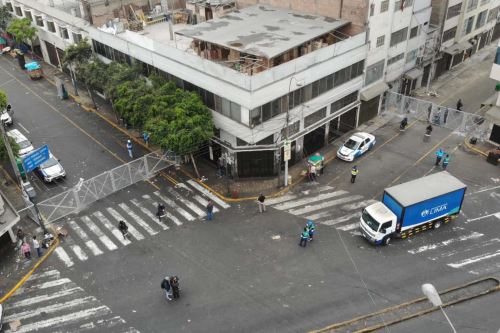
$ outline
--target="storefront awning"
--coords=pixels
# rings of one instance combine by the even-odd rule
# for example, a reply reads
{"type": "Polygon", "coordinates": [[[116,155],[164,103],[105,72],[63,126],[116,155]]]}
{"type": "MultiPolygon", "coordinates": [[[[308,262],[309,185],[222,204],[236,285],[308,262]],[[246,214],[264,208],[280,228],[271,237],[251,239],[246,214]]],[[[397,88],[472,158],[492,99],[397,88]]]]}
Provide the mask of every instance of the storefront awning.
{"type": "Polygon", "coordinates": [[[414,80],[418,78],[423,75],[423,70],[421,69],[415,68],[411,70],[404,74],[405,78],[406,78],[410,80],[414,80]]]}
{"type": "Polygon", "coordinates": [[[360,95],[360,99],[363,101],[368,101],[372,99],[381,94],[389,89],[388,85],[384,82],[378,82],[367,88],[363,90],[361,90],[360,95]]]}
{"type": "Polygon", "coordinates": [[[472,45],[467,41],[465,42],[454,44],[453,45],[449,47],[444,49],[443,52],[453,55],[457,54],[472,47],[472,45]]]}
{"type": "Polygon", "coordinates": [[[485,118],[495,124],[500,125],[500,107],[498,106],[492,106],[485,114],[485,118]]]}

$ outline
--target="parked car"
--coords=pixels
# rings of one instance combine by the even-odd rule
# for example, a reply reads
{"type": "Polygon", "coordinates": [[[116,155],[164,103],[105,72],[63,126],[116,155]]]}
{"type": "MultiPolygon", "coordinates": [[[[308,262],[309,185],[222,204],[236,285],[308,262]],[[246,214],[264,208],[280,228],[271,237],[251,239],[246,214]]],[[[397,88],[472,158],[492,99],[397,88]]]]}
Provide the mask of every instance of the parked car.
{"type": "Polygon", "coordinates": [[[352,161],[363,154],[367,151],[373,148],[376,142],[374,135],[368,133],[362,132],[358,132],[353,135],[341,146],[337,152],[337,157],[343,160],[348,161],[352,161]]]}
{"type": "Polygon", "coordinates": [[[65,170],[59,162],[60,161],[51,154],[53,153],[49,153],[49,159],[40,165],[35,169],[36,172],[44,182],[49,183],[59,179],[65,178],[66,176],[65,170]]]}
{"type": "Polygon", "coordinates": [[[13,139],[19,146],[19,151],[18,153],[20,157],[21,157],[28,154],[29,153],[34,150],[34,148],[31,142],[17,129],[12,129],[7,132],[7,135],[13,139]]]}
{"type": "Polygon", "coordinates": [[[5,125],[10,126],[13,124],[13,119],[11,115],[12,113],[11,104],[7,105],[6,109],[3,110],[0,115],[0,121],[5,124],[5,125]]]}

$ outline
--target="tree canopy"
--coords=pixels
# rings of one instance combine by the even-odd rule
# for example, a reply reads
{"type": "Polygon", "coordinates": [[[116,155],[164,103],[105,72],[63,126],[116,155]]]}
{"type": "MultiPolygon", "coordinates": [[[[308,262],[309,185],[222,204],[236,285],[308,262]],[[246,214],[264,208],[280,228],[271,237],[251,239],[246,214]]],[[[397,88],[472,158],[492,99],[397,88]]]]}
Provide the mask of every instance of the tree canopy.
{"type": "Polygon", "coordinates": [[[37,31],[36,27],[31,26],[31,22],[28,18],[24,18],[20,19],[14,18],[10,23],[7,28],[7,32],[13,34],[17,43],[27,42],[32,43],[32,41],[36,35],[37,31]]]}
{"type": "Polygon", "coordinates": [[[92,49],[89,43],[87,38],[85,38],[76,43],[77,44],[72,44],[65,49],[64,54],[62,59],[62,63],[66,66],[77,66],[85,64],[91,59],[92,53],[92,49]]]}
{"type": "Polygon", "coordinates": [[[7,7],[5,6],[0,6],[0,30],[5,31],[10,21],[12,16],[7,7]]]}
{"type": "Polygon", "coordinates": [[[8,99],[6,93],[4,91],[0,90],[0,112],[4,110],[6,107],[8,103],[8,99]]]}

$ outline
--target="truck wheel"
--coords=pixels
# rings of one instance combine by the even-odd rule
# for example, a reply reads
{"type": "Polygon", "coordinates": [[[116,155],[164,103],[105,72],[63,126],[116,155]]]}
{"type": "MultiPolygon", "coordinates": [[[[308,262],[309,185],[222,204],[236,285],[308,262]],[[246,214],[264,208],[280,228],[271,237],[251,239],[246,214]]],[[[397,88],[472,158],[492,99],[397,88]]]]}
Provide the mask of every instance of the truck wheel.
{"type": "Polygon", "coordinates": [[[387,237],[383,239],[382,244],[385,245],[389,245],[391,241],[392,240],[390,236],[387,236],[387,237]]]}
{"type": "Polygon", "coordinates": [[[434,221],[433,228],[436,229],[437,229],[441,227],[442,223],[442,222],[443,221],[439,220],[435,222],[434,221]]]}

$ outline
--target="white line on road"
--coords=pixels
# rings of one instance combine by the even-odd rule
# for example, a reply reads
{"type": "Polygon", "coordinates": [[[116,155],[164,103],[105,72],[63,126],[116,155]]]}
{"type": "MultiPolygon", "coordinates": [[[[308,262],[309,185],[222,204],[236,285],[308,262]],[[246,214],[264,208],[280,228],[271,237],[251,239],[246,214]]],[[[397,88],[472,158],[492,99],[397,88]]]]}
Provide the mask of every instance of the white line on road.
{"type": "Polygon", "coordinates": [[[66,278],[62,278],[60,279],[54,280],[34,285],[27,287],[22,287],[17,290],[15,294],[18,295],[22,294],[25,292],[30,292],[36,290],[44,289],[62,285],[67,284],[72,282],[70,279],[66,278]]]}
{"type": "Polygon", "coordinates": [[[84,221],[87,226],[100,240],[108,249],[108,250],[112,251],[117,249],[117,246],[112,242],[110,238],[106,236],[96,224],[87,216],[83,216],[81,219],[84,221]]]}
{"type": "Polygon", "coordinates": [[[168,192],[178,200],[194,212],[200,217],[202,217],[206,216],[206,212],[198,207],[197,205],[186,199],[181,196],[178,192],[171,188],[167,188],[168,192]]]}
{"type": "Polygon", "coordinates": [[[343,231],[347,231],[359,228],[360,224],[360,222],[357,222],[343,226],[338,227],[336,228],[343,231]]]}
{"type": "Polygon", "coordinates": [[[484,248],[494,245],[493,246],[497,247],[500,240],[499,238],[493,238],[491,239],[475,243],[471,245],[458,247],[448,251],[439,251],[436,255],[427,257],[429,259],[435,261],[439,259],[450,257],[454,256],[458,254],[463,257],[465,253],[475,251],[479,249],[479,252],[482,252],[484,248]]]}
{"type": "Polygon", "coordinates": [[[495,186],[495,187],[483,189],[475,192],[471,192],[466,194],[466,196],[469,196],[475,194],[482,193],[482,192],[494,190],[500,188],[500,186],[495,186]]]}
{"type": "Polygon", "coordinates": [[[336,191],[327,193],[320,194],[316,196],[312,197],[308,197],[302,198],[297,200],[289,201],[285,203],[278,204],[273,206],[275,209],[281,210],[285,210],[293,208],[314,202],[318,202],[327,199],[340,196],[345,194],[349,192],[342,190],[338,190],[340,191],[336,191]]]}
{"type": "Polygon", "coordinates": [[[83,251],[79,245],[70,245],[70,247],[75,255],[77,256],[80,261],[86,261],[88,258],[87,254],[83,251]]]}
{"type": "Polygon", "coordinates": [[[466,221],[464,222],[467,223],[483,219],[493,216],[499,219],[500,219],[500,212],[498,212],[496,213],[490,214],[475,218],[469,219],[466,221]]]}
{"type": "Polygon", "coordinates": [[[14,79],[12,79],[12,78],[8,80],[1,83],[0,86],[0,87],[5,85],[13,81],[14,79]]]}
{"type": "Polygon", "coordinates": [[[39,303],[49,301],[54,299],[63,297],[71,295],[77,292],[81,292],[84,290],[80,287],[74,287],[67,289],[61,290],[47,294],[35,296],[18,301],[13,303],[9,303],[7,310],[9,311],[14,308],[21,307],[30,306],[39,303]]]}
{"type": "Polygon", "coordinates": [[[32,280],[48,277],[54,277],[59,278],[60,276],[60,272],[56,270],[50,270],[43,272],[39,273],[35,273],[30,276],[28,280],[30,281],[34,281],[32,280]]]}
{"type": "Polygon", "coordinates": [[[169,228],[169,227],[158,220],[158,217],[149,210],[142,205],[138,200],[134,199],[131,200],[131,201],[133,205],[134,205],[137,207],[155,223],[159,226],[164,230],[170,229],[169,228]]]}
{"type": "Polygon", "coordinates": [[[266,204],[271,206],[275,204],[279,204],[280,203],[298,198],[298,196],[293,194],[286,194],[284,195],[279,197],[267,199],[265,202],[266,204]]]}
{"type": "Polygon", "coordinates": [[[211,199],[214,203],[216,203],[223,208],[226,209],[230,207],[230,205],[225,202],[197,183],[193,180],[188,180],[187,182],[193,187],[204,195],[211,199]]]}
{"type": "Polygon", "coordinates": [[[340,207],[343,210],[348,210],[346,211],[353,210],[363,208],[364,208],[378,201],[374,200],[369,199],[371,200],[366,200],[351,204],[347,204],[340,207]]]}
{"type": "Polygon", "coordinates": [[[73,261],[71,259],[67,253],[63,248],[59,247],[58,246],[55,250],[56,254],[59,258],[66,266],[66,267],[70,267],[74,265],[73,261]]]}
{"type": "Polygon", "coordinates": [[[156,235],[158,232],[154,230],[139,216],[133,211],[124,203],[120,203],[119,206],[123,211],[127,214],[138,224],[151,235],[156,235]]]}
{"type": "Polygon", "coordinates": [[[30,132],[19,122],[16,123],[25,131],[25,132],[29,134],[30,132]]]}
{"type": "MultiPolygon", "coordinates": [[[[208,205],[208,201],[203,198],[202,197],[198,195],[194,195],[193,198],[194,199],[198,202],[204,207],[206,207],[208,205]]],[[[220,211],[219,210],[216,206],[214,206],[214,210],[212,210],[216,213],[220,211]]]]}
{"type": "MultiPolygon", "coordinates": [[[[181,226],[182,224],[182,222],[175,216],[166,210],[165,211],[165,216],[169,219],[173,221],[176,225],[181,226]]],[[[142,195],[143,199],[150,201],[152,200],[151,196],[147,195],[142,195]]],[[[158,207],[157,206],[155,202],[151,202],[151,203],[154,207],[158,207]]]]}
{"type": "MultiPolygon", "coordinates": [[[[144,237],[130,222],[128,224],[127,222],[128,228],[128,230],[132,236],[136,238],[137,240],[141,240],[145,238],[144,237]]],[[[117,212],[117,211],[110,207],[108,207],[107,210],[117,222],[121,221],[121,220],[125,221],[125,218],[117,212]]]]}
{"type": "Polygon", "coordinates": [[[427,245],[421,246],[415,249],[408,250],[408,252],[412,254],[416,254],[431,250],[432,250],[446,246],[453,243],[458,242],[465,241],[471,239],[476,239],[481,237],[485,235],[477,232],[472,232],[471,234],[449,239],[444,241],[427,245]]]}
{"type": "Polygon", "coordinates": [[[317,222],[323,225],[331,226],[345,222],[355,218],[357,219],[361,216],[361,212],[357,212],[350,214],[334,219],[322,221],[317,222]]]}
{"type": "Polygon", "coordinates": [[[86,246],[90,249],[92,253],[96,256],[103,254],[103,253],[94,241],[90,239],[86,233],[75,221],[71,220],[67,222],[72,228],[84,242],[86,246]]]}
{"type": "Polygon", "coordinates": [[[314,211],[326,208],[332,207],[337,205],[362,199],[364,197],[360,195],[352,195],[354,196],[350,196],[334,200],[323,202],[319,204],[315,205],[308,205],[303,208],[297,209],[288,210],[287,213],[288,212],[295,215],[300,215],[314,211]]]}
{"type": "Polygon", "coordinates": [[[130,244],[131,242],[127,239],[125,239],[120,231],[114,226],[112,224],[107,217],[105,217],[100,211],[96,211],[98,212],[93,213],[94,217],[95,217],[113,234],[115,238],[125,246],[130,244]]]}
{"type": "Polygon", "coordinates": [[[495,257],[500,255],[500,249],[495,252],[482,254],[482,255],[477,256],[463,260],[459,261],[455,263],[451,263],[447,264],[449,266],[453,268],[459,268],[488,259],[495,257]]]}
{"type": "Polygon", "coordinates": [[[169,206],[184,217],[186,219],[189,221],[193,221],[196,219],[191,214],[179,206],[172,200],[168,198],[159,192],[155,190],[154,194],[158,197],[169,206]]]}

